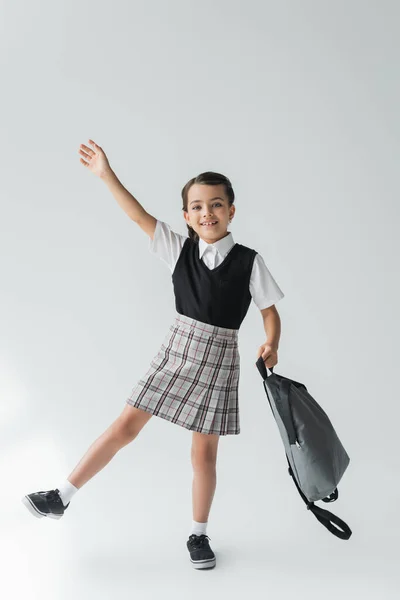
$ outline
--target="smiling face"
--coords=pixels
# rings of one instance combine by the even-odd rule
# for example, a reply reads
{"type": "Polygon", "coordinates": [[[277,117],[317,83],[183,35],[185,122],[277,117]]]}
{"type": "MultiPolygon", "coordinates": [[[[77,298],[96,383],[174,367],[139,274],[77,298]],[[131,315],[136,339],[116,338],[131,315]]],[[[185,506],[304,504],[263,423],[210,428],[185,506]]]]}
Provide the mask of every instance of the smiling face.
{"type": "Polygon", "coordinates": [[[227,227],[235,212],[235,205],[230,206],[228,199],[225,193],[225,186],[222,184],[217,185],[193,184],[188,191],[188,211],[184,211],[184,217],[187,224],[191,226],[201,239],[208,243],[213,243],[228,235],[227,227]],[[217,222],[213,225],[203,225],[203,223],[210,223],[217,222]]]}

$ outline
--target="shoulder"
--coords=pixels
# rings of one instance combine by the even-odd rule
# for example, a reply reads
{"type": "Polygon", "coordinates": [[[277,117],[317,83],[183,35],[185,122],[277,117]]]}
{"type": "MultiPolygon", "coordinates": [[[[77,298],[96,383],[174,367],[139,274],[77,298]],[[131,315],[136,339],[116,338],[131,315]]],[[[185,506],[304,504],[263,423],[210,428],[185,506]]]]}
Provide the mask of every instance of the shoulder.
{"type": "Polygon", "coordinates": [[[235,244],[242,253],[257,254],[257,251],[254,249],[240,243],[236,242],[235,244]]]}
{"type": "Polygon", "coordinates": [[[158,219],[156,225],[153,239],[149,239],[149,249],[151,253],[157,256],[165,262],[172,271],[174,268],[184,245],[188,237],[173,230],[171,226],[166,222],[158,219]]]}
{"type": "Polygon", "coordinates": [[[239,243],[235,243],[237,255],[238,256],[249,263],[253,264],[256,259],[258,254],[257,251],[251,248],[239,243]]]}
{"type": "Polygon", "coordinates": [[[186,240],[184,239],[189,239],[189,237],[190,236],[181,234],[173,229],[168,223],[159,219],[157,219],[156,227],[162,232],[166,234],[181,238],[181,239],[186,240]]]}
{"type": "Polygon", "coordinates": [[[183,235],[174,230],[167,222],[157,219],[153,240],[150,241],[150,250],[155,250],[156,248],[161,246],[177,248],[182,248],[185,242],[188,238],[188,236],[183,235]]]}

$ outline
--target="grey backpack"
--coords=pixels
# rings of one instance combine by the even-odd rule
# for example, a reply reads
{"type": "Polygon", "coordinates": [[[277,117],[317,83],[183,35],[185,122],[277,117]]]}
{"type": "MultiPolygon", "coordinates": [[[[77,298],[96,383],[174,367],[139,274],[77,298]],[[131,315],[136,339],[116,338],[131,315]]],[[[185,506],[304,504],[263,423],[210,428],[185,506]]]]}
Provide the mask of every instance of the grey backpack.
{"type": "Polygon", "coordinates": [[[256,365],[262,377],[266,394],[284,444],[290,474],[307,507],[328,530],[339,538],[348,540],[353,533],[346,523],[328,511],[316,506],[313,501],[321,500],[326,503],[335,501],[338,497],[337,485],[349,464],[350,460],[327,415],[307,390],[305,385],[273,372],[273,367],[269,376],[262,355],[257,360],[256,365]]]}

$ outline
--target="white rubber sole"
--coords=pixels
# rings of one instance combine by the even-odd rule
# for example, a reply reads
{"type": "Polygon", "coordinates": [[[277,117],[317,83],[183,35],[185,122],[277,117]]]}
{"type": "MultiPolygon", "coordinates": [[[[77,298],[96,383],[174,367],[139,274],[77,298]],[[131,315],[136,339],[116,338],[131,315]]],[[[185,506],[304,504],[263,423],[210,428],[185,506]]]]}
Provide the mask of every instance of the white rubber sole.
{"type": "Polygon", "coordinates": [[[31,501],[27,495],[22,498],[22,502],[26,507],[32,515],[38,518],[46,517],[58,520],[59,519],[64,515],[57,515],[50,513],[43,513],[37,509],[37,508],[31,501]]]}
{"type": "Polygon", "coordinates": [[[216,563],[216,558],[214,558],[214,559],[202,561],[192,561],[190,558],[190,561],[195,569],[207,569],[215,567],[216,563]]]}

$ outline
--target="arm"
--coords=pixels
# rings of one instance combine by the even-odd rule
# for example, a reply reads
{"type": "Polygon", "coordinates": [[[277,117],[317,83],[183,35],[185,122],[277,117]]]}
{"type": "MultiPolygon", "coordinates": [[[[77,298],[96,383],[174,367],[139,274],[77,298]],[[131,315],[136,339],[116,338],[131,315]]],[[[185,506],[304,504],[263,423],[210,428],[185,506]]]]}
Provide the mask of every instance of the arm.
{"type": "Polygon", "coordinates": [[[268,368],[274,367],[278,361],[277,351],[278,351],[279,342],[281,331],[281,323],[278,311],[276,309],[275,304],[265,309],[261,310],[265,332],[268,340],[263,344],[260,347],[257,354],[257,360],[261,355],[265,363],[268,368]]]}
{"type": "Polygon", "coordinates": [[[110,191],[120,206],[133,221],[137,222],[145,215],[146,211],[142,206],[122,184],[117,177],[114,172],[110,169],[103,175],[99,178],[104,181],[110,191]]]}
{"type": "Polygon", "coordinates": [[[264,328],[267,338],[267,342],[273,349],[277,351],[279,346],[279,341],[281,333],[281,324],[280,317],[275,305],[273,305],[265,309],[261,310],[263,320],[264,328]]]}
{"type": "Polygon", "coordinates": [[[92,140],[90,138],[88,142],[92,147],[82,144],[80,145],[79,154],[81,155],[80,162],[93,173],[103,180],[121,207],[131,219],[139,225],[142,229],[147,234],[153,239],[156,227],[157,221],[153,216],[148,213],[120,182],[113,171],[104,150],[92,140]]]}
{"type": "Polygon", "coordinates": [[[100,177],[105,183],[121,207],[132,220],[139,225],[144,232],[153,240],[157,222],[156,218],[149,214],[121,183],[116,176],[114,172],[111,170],[100,177]]]}

